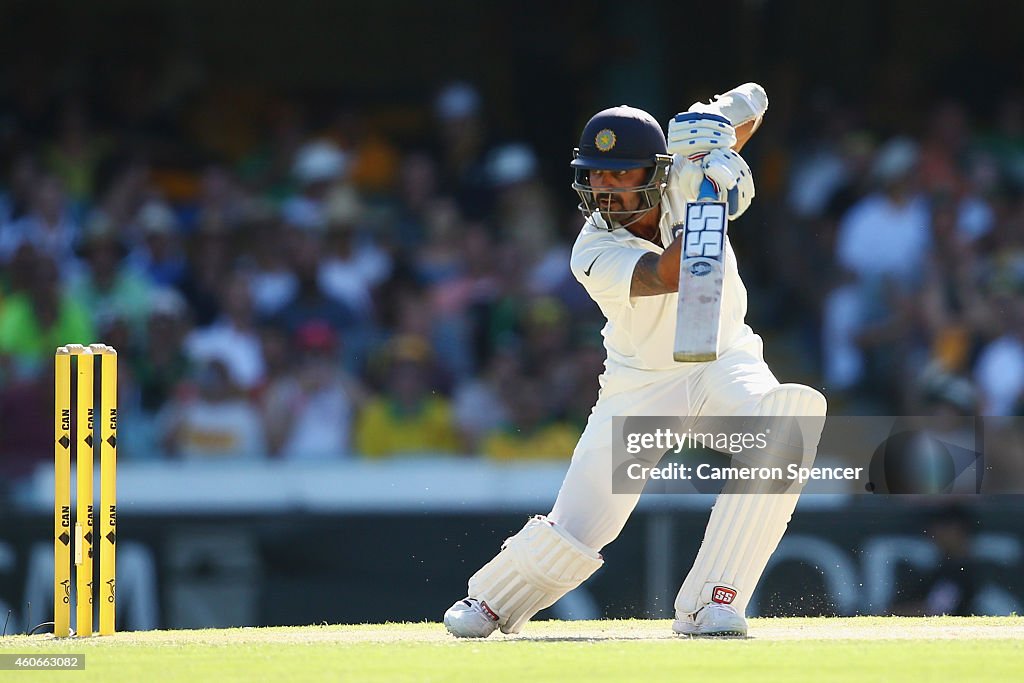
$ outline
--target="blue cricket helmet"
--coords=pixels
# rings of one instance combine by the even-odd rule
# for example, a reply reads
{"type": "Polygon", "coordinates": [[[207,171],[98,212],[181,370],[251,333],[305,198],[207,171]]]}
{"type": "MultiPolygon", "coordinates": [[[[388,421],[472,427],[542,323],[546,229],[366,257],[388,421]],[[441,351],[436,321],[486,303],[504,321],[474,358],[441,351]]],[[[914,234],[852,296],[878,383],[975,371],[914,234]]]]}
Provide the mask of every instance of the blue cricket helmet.
{"type": "Polygon", "coordinates": [[[600,211],[589,176],[591,170],[627,170],[639,168],[651,168],[651,173],[644,185],[625,188],[601,189],[601,193],[620,192],[637,192],[642,194],[644,205],[634,211],[618,211],[602,217],[610,229],[629,225],[660,203],[672,160],[667,151],[665,135],[659,123],[646,111],[625,105],[620,105],[597,113],[588,122],[584,128],[571,165],[574,170],[573,188],[581,198],[579,209],[587,219],[600,211]]]}
{"type": "Polygon", "coordinates": [[[590,119],[584,128],[571,167],[593,170],[625,170],[655,165],[655,155],[667,155],[665,135],[659,123],[647,111],[624,105],[600,111],[590,119]]]}

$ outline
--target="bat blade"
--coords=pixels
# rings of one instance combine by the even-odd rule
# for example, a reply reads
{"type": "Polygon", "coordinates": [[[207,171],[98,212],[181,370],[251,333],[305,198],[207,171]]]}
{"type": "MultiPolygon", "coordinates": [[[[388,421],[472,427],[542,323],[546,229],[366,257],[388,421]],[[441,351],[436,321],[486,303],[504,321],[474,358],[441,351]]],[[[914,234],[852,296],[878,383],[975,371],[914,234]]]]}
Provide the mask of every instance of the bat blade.
{"type": "Polygon", "coordinates": [[[724,262],[728,217],[726,202],[699,201],[687,203],[684,223],[676,228],[676,239],[684,240],[681,251],[676,333],[673,354],[676,362],[709,362],[718,358],[719,334],[724,276],[724,262]]]}

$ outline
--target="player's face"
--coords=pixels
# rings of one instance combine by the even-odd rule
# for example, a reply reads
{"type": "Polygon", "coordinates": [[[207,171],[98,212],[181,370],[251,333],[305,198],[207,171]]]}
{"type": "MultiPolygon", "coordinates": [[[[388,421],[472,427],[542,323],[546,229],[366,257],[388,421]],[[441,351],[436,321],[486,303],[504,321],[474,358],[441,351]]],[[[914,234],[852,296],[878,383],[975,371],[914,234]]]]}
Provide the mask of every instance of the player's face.
{"type": "Polygon", "coordinates": [[[641,199],[639,192],[622,192],[621,188],[635,188],[646,184],[650,171],[647,167],[625,170],[590,170],[590,183],[594,190],[595,199],[601,212],[609,215],[614,219],[616,212],[633,211],[640,207],[641,199]]]}

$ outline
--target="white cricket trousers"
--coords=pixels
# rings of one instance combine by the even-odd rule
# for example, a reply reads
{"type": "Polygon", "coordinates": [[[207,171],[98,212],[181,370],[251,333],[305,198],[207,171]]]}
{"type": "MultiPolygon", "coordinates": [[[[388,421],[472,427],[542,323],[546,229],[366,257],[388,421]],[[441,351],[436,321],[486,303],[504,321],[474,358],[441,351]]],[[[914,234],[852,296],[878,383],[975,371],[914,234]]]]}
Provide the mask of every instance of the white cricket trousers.
{"type": "Polygon", "coordinates": [[[756,343],[746,343],[728,350],[716,361],[693,366],[635,391],[612,393],[603,392],[596,404],[573,454],[570,465],[549,518],[586,546],[599,551],[618,536],[638,501],[640,493],[612,493],[613,473],[612,443],[613,435],[612,418],[618,416],[657,416],[690,417],[682,429],[693,428],[693,419],[702,416],[753,415],[761,396],[780,385],[760,354],[760,339],[755,336],[756,343]]]}

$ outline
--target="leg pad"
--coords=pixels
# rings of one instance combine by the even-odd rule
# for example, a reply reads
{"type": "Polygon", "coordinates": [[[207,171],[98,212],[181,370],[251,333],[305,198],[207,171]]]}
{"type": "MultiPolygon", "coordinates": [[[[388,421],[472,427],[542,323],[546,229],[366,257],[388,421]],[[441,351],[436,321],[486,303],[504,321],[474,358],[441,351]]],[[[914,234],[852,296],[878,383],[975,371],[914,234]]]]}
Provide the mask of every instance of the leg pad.
{"type": "Polygon", "coordinates": [[[539,515],[530,519],[522,530],[505,541],[499,554],[469,579],[469,596],[481,600],[497,615],[501,630],[506,633],[518,633],[523,625],[539,611],[554,604],[557,600],[587,579],[604,563],[598,552],[585,546],[544,516],[539,515]]]}

